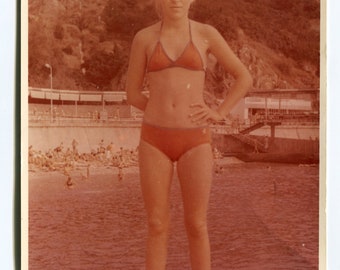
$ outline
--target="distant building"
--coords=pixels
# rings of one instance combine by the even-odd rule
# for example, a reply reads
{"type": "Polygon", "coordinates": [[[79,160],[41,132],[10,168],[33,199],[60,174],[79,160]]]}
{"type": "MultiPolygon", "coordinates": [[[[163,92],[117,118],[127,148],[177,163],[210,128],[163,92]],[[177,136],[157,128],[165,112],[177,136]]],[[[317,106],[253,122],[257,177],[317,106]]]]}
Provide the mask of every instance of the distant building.
{"type": "MultiPolygon", "coordinates": [[[[231,114],[239,119],[251,122],[261,120],[280,120],[288,118],[311,118],[318,119],[319,115],[319,89],[277,89],[273,90],[255,90],[248,93],[245,98],[241,99],[231,112],[231,114]]],[[[29,103],[48,104],[52,106],[63,105],[74,105],[76,117],[78,114],[78,105],[96,105],[102,106],[101,111],[109,114],[105,118],[132,118],[136,120],[143,118],[143,112],[127,104],[126,99],[126,92],[118,91],[80,91],[34,88],[30,87],[28,93],[28,99],[29,103]]],[[[217,101],[222,103],[222,100],[217,101]]]]}
{"type": "Polygon", "coordinates": [[[295,117],[319,117],[319,89],[315,90],[284,90],[262,91],[253,91],[248,93],[246,97],[239,102],[231,112],[232,115],[239,115],[241,119],[248,120],[254,120],[265,119],[269,120],[273,119],[277,120],[295,117]]]}

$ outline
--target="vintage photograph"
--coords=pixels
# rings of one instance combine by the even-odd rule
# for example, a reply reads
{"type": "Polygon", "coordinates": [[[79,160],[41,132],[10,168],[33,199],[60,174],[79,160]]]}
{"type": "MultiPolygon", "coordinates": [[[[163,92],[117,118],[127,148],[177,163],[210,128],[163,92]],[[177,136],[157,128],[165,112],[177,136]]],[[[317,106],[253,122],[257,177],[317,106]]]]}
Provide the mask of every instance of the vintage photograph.
{"type": "Polygon", "coordinates": [[[254,270],[291,269],[319,270],[322,251],[320,245],[320,189],[323,185],[320,175],[320,124],[322,120],[320,97],[325,90],[320,85],[321,66],[320,61],[321,11],[323,0],[102,0],[24,0],[22,4],[27,26],[27,53],[21,57],[27,62],[27,74],[22,91],[22,118],[27,128],[22,133],[23,163],[26,167],[24,180],[27,220],[27,269],[75,269],[218,270],[233,269],[254,270]]]}

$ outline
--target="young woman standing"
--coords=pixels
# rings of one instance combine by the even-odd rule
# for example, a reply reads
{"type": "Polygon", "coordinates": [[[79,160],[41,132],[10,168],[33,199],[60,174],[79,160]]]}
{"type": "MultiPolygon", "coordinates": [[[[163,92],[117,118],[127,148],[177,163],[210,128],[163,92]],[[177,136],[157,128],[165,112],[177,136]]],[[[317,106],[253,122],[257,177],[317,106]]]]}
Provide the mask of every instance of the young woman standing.
{"type": "Polygon", "coordinates": [[[169,200],[169,193],[175,162],[181,187],[186,227],[190,251],[191,265],[193,270],[210,270],[210,248],[207,225],[207,211],[212,179],[212,168],[213,162],[209,124],[226,118],[233,107],[246,93],[251,86],[252,80],[248,71],[231,50],[224,39],[214,27],[188,19],[188,12],[193,0],[154,0],[161,21],[138,32],[132,43],[126,87],[128,103],[144,111],[144,117],[139,148],[139,161],[141,186],[148,219],[148,230],[146,264],[146,270],[161,270],[166,268],[167,244],[170,219],[169,200]],[[209,53],[213,54],[224,69],[235,77],[235,82],[224,101],[217,110],[213,110],[206,105],[203,98],[207,57],[209,53]],[[145,96],[141,91],[145,78],[148,82],[149,97],[145,96]]]}

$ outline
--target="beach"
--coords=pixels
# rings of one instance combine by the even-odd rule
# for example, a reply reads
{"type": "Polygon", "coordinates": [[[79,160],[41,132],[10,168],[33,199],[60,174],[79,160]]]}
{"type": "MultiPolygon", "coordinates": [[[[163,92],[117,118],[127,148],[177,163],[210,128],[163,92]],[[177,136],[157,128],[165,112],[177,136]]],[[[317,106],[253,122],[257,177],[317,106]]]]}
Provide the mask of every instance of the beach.
{"type": "MultiPolygon", "coordinates": [[[[318,269],[319,205],[319,166],[308,165],[269,163],[245,163],[225,158],[217,162],[222,170],[214,173],[208,216],[208,222],[212,259],[212,270],[236,269],[259,270],[285,269],[289,270],[318,269]]],[[[138,167],[132,166],[123,169],[123,180],[118,180],[118,167],[108,166],[92,166],[89,175],[85,179],[86,167],[74,168],[70,173],[73,183],[71,187],[65,185],[67,178],[61,171],[29,171],[29,270],[52,269],[144,269],[145,239],[147,231],[145,214],[139,182],[138,167]]],[[[167,269],[172,270],[190,269],[187,241],[183,220],[183,211],[178,180],[175,175],[171,191],[171,202],[172,216],[167,269]]]]}

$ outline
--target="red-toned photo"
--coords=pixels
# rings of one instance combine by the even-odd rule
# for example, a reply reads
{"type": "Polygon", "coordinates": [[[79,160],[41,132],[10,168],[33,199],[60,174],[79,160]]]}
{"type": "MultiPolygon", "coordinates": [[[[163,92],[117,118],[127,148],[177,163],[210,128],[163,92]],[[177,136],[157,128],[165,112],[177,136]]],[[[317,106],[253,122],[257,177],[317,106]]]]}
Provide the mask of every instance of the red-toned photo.
{"type": "Polygon", "coordinates": [[[27,54],[23,58],[28,67],[22,92],[24,123],[27,127],[27,139],[22,160],[27,176],[22,179],[27,187],[27,263],[29,269],[72,269],[221,270],[230,269],[255,270],[290,269],[317,270],[322,264],[323,242],[319,235],[323,213],[320,207],[323,185],[321,176],[320,125],[323,121],[319,102],[322,96],[320,55],[321,3],[317,0],[103,0],[86,1],[82,0],[29,0],[23,3],[27,27],[27,54]]]}

